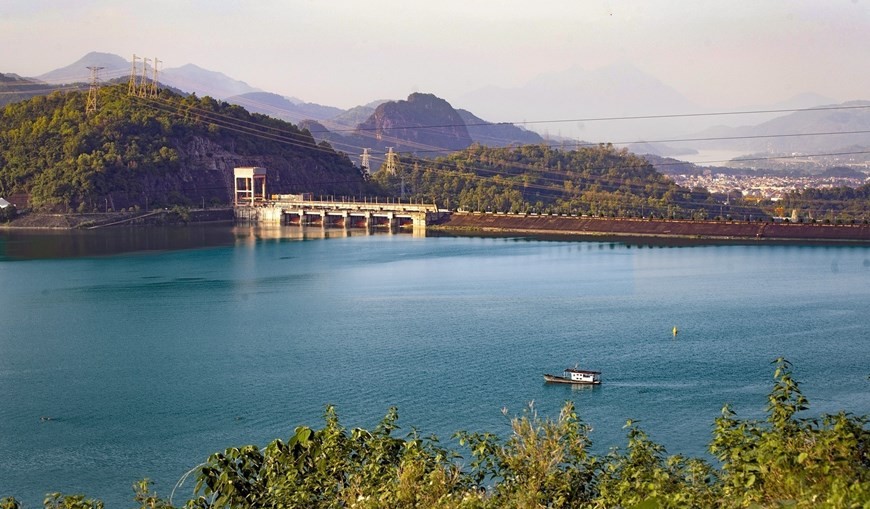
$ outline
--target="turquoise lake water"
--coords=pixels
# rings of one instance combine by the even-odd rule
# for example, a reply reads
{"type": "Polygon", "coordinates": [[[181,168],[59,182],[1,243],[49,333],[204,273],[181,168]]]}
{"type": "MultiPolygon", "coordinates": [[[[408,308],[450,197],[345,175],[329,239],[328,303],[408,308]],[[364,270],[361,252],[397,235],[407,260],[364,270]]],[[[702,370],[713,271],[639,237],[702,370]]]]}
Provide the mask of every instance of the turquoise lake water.
{"type": "MultiPolygon", "coordinates": [[[[582,419],[593,426],[592,439],[598,453],[626,443],[622,425],[631,417],[670,452],[704,457],[713,421],[726,402],[742,417],[762,417],[776,356],[790,359],[814,414],[841,410],[870,415],[870,248],[853,246],[693,245],[465,237],[417,237],[407,234],[330,233],[323,239],[319,230],[208,227],[30,235],[0,233],[0,496],[15,496],[33,508],[47,492],[83,493],[104,500],[108,507],[132,507],[132,483],[150,477],[160,495],[167,496],[181,476],[218,449],[288,437],[299,424],[321,427],[324,405],[334,404],[345,426],[373,427],[392,405],[398,406],[402,430],[437,434],[446,444],[457,429],[507,434],[510,425],[501,408],[516,416],[533,401],[540,416],[555,416],[565,400],[574,401],[582,419]],[[603,371],[601,387],[581,389],[543,384],[542,374],[577,365],[603,371]]],[[[192,481],[177,490],[175,503],[191,497],[192,481]]]]}

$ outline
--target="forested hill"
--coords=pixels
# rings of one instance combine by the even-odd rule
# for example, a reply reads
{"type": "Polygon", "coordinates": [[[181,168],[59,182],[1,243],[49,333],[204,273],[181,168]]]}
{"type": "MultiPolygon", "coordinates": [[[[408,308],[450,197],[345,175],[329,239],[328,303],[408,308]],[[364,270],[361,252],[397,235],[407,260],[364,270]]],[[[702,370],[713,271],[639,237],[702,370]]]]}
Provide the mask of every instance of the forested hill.
{"type": "Polygon", "coordinates": [[[31,207],[60,211],[118,210],[133,207],[229,203],[231,198],[233,168],[237,166],[262,166],[268,169],[267,193],[309,192],[327,194],[357,194],[364,184],[363,177],[346,156],[336,152],[326,144],[317,144],[309,133],[287,122],[248,112],[243,108],[209,98],[185,97],[161,90],[158,97],[148,98],[127,95],[127,84],[100,88],[96,111],[86,115],[87,92],[56,93],[5,106],[0,115],[0,196],[28,195],[31,207]]]}
{"type": "Polygon", "coordinates": [[[383,169],[375,173],[374,180],[394,195],[403,193],[412,198],[435,202],[452,209],[524,212],[578,213],[611,216],[645,216],[710,218],[721,213],[719,203],[705,190],[690,190],[679,186],[658,172],[643,158],[608,145],[589,146],[575,150],[566,151],[543,145],[527,145],[519,147],[495,148],[474,145],[464,150],[432,160],[416,159],[410,156],[402,157],[397,169],[391,173],[383,169]]]}

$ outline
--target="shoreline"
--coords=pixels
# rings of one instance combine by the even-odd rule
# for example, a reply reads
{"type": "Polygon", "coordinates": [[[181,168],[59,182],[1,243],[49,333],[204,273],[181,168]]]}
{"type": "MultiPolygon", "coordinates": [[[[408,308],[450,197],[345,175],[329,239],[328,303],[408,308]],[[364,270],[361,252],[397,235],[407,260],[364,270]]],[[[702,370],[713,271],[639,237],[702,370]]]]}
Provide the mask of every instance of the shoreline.
{"type": "MultiPolygon", "coordinates": [[[[434,234],[457,235],[489,234],[496,235],[522,235],[559,238],[575,238],[654,241],[659,240],[716,243],[800,243],[854,245],[870,245],[870,224],[777,223],[773,222],[690,220],[639,218],[606,218],[581,216],[454,212],[426,227],[426,231],[434,234]]],[[[0,231],[64,231],[127,227],[183,225],[217,223],[234,223],[233,208],[192,209],[183,214],[172,210],[151,211],[146,213],[121,212],[104,214],[25,214],[7,224],[0,224],[0,231]]]]}
{"type": "Polygon", "coordinates": [[[47,230],[51,231],[80,230],[131,226],[176,225],[230,222],[234,221],[233,208],[222,208],[196,209],[186,211],[186,218],[173,209],[167,209],[144,212],[120,212],[77,214],[39,213],[28,213],[20,215],[8,223],[0,223],[0,230],[14,231],[19,230],[47,230]]]}

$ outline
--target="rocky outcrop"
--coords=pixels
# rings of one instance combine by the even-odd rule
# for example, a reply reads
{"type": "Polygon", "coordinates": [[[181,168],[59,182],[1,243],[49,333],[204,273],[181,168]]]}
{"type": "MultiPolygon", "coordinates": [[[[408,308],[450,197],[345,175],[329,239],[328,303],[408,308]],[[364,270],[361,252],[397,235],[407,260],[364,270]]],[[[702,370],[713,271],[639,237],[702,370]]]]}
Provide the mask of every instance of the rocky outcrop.
{"type": "Polygon", "coordinates": [[[370,144],[380,148],[392,147],[399,152],[432,152],[461,150],[471,145],[472,141],[462,117],[448,102],[431,94],[413,93],[404,101],[392,101],[381,104],[369,118],[357,127],[355,136],[369,140],[370,144]]]}
{"type": "Polygon", "coordinates": [[[509,123],[492,123],[481,119],[468,111],[454,108],[446,101],[431,94],[411,94],[406,101],[378,101],[375,107],[359,106],[323,123],[307,120],[298,124],[308,129],[316,139],[326,141],[336,149],[352,154],[360,152],[364,146],[374,153],[386,151],[389,146],[398,152],[415,152],[428,154],[461,150],[474,143],[494,147],[546,143],[540,135],[509,123]],[[350,126],[357,126],[351,133],[346,129],[350,126]]]}

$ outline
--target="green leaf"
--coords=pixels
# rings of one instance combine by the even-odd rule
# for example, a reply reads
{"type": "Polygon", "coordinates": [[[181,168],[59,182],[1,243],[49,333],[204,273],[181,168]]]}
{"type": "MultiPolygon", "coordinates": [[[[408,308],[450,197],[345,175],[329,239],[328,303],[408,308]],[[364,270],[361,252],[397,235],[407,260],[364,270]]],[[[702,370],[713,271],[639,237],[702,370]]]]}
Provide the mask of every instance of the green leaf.
{"type": "Polygon", "coordinates": [[[305,427],[300,429],[297,433],[298,441],[303,444],[307,443],[312,433],[312,429],[305,427]]]}
{"type": "Polygon", "coordinates": [[[750,474],[746,481],[745,485],[747,488],[751,487],[755,484],[756,478],[755,474],[750,474]]]}

